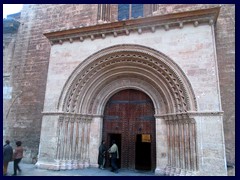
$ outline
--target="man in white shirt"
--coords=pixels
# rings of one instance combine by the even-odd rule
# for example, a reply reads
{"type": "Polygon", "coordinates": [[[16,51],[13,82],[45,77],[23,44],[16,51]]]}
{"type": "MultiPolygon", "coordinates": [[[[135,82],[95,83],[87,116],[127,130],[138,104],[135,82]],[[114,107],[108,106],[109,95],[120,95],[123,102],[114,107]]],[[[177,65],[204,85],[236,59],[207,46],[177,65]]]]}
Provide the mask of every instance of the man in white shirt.
{"type": "Polygon", "coordinates": [[[116,164],[116,162],[119,157],[118,147],[115,142],[115,140],[113,140],[112,143],[112,145],[108,151],[110,153],[111,163],[112,170],[110,171],[117,173],[118,173],[118,168],[116,164]]]}

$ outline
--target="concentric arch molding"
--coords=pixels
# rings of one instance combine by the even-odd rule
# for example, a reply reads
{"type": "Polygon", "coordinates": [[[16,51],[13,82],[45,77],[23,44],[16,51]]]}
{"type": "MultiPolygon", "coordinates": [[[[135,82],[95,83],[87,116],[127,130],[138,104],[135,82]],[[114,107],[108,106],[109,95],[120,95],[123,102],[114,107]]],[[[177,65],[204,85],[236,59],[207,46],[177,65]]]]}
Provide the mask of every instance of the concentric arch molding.
{"type": "Polygon", "coordinates": [[[64,112],[70,113],[93,114],[102,114],[104,105],[113,94],[123,89],[131,88],[140,90],[146,93],[153,101],[155,108],[156,114],[163,113],[178,113],[197,110],[196,99],[190,83],[184,73],[174,61],[162,53],[148,47],[132,44],[123,44],[106,48],[95,53],[82,62],[72,73],[65,84],[60,97],[58,105],[58,110],[64,112]]]}

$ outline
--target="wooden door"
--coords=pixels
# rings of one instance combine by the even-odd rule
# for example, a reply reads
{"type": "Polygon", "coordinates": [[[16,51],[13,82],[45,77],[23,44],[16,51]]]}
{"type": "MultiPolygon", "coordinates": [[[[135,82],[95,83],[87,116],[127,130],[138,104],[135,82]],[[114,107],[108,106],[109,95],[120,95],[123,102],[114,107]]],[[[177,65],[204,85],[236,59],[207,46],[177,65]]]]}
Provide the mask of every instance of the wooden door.
{"type": "Polygon", "coordinates": [[[107,103],[105,108],[103,122],[103,137],[107,142],[107,146],[109,147],[111,143],[110,140],[114,139],[114,134],[116,134],[115,137],[122,137],[117,139],[120,152],[119,166],[122,168],[135,169],[155,169],[156,163],[156,153],[155,132],[155,128],[154,107],[152,102],[150,98],[144,93],[140,91],[131,89],[127,89],[119,92],[112,96],[107,103]],[[142,142],[140,138],[144,136],[150,137],[150,142],[142,142]],[[142,157],[141,152],[142,150],[147,153],[145,159],[142,157]]]}

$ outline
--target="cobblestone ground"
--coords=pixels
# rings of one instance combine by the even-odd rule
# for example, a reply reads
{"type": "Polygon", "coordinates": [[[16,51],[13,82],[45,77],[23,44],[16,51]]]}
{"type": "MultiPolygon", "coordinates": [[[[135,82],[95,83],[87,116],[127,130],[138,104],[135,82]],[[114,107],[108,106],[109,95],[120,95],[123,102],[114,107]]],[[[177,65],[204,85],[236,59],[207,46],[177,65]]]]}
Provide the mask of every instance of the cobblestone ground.
{"type": "MultiPolygon", "coordinates": [[[[19,165],[22,170],[23,171],[16,176],[154,176],[154,172],[146,171],[148,172],[140,171],[132,171],[123,169],[119,169],[119,173],[114,173],[109,170],[111,169],[106,169],[102,170],[97,168],[89,168],[77,170],[65,170],[57,171],[41,169],[36,168],[34,164],[28,164],[20,162],[20,164],[19,165]]],[[[10,162],[8,169],[8,175],[6,176],[11,176],[13,173],[13,162],[10,162]]],[[[235,168],[228,168],[228,176],[235,176],[235,168]]]]}
{"type": "MultiPolygon", "coordinates": [[[[28,164],[20,162],[20,164],[19,165],[22,170],[22,172],[16,175],[19,176],[154,176],[154,174],[153,172],[133,171],[123,169],[119,169],[119,173],[114,173],[109,170],[111,169],[106,169],[102,170],[97,168],[89,168],[77,170],[64,170],[58,171],[48,170],[36,168],[34,164],[28,164]]],[[[13,173],[13,162],[10,162],[8,169],[8,175],[6,176],[11,176],[13,173]]]]}

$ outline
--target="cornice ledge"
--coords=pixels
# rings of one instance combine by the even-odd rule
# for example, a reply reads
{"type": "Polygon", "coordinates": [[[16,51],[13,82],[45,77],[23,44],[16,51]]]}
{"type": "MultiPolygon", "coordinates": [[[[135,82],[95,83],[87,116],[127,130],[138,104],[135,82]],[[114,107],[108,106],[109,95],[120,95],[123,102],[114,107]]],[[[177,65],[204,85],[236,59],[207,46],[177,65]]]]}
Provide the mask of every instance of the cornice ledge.
{"type": "Polygon", "coordinates": [[[73,27],[72,29],[68,29],[56,31],[48,32],[44,32],[44,34],[50,41],[52,45],[56,44],[61,44],[66,41],[71,43],[75,40],[81,41],[81,42],[88,38],[92,40],[99,38],[104,39],[107,35],[111,35],[115,37],[122,35],[128,35],[132,32],[138,32],[139,36],[143,31],[150,32],[154,33],[157,29],[165,29],[166,31],[172,28],[176,28],[183,29],[185,24],[192,24],[196,27],[201,24],[205,24],[214,25],[216,22],[220,11],[220,7],[215,7],[213,8],[196,10],[192,11],[188,11],[163,15],[147,17],[114,22],[84,27],[80,26],[81,27],[73,27]]]}
{"type": "Polygon", "coordinates": [[[64,116],[75,117],[79,117],[77,116],[81,117],[79,116],[84,117],[93,117],[93,115],[91,114],[84,114],[76,113],[62,112],[49,112],[45,111],[41,113],[45,116],[64,116]]]}
{"type": "Polygon", "coordinates": [[[175,117],[178,117],[180,119],[189,118],[193,118],[197,116],[223,116],[224,111],[204,111],[200,112],[196,111],[187,111],[189,112],[177,113],[173,113],[165,114],[157,115],[156,113],[155,118],[160,118],[168,120],[175,119],[175,117]]]}

